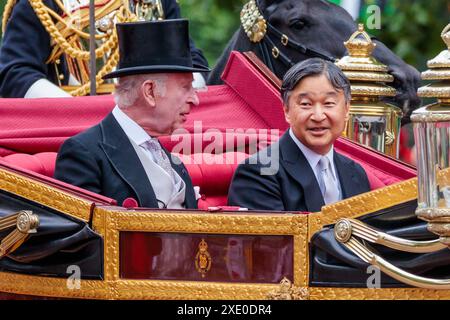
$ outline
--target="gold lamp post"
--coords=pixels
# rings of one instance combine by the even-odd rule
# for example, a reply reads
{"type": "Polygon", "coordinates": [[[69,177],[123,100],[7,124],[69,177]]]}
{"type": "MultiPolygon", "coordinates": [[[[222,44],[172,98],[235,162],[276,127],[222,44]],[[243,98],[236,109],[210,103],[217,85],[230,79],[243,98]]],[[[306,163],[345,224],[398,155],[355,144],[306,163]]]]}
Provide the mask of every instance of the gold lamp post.
{"type": "Polygon", "coordinates": [[[450,23],[444,29],[441,35],[448,48],[427,63],[430,70],[422,73],[422,79],[427,80],[432,80],[432,83],[419,89],[418,94],[422,97],[433,97],[439,100],[435,103],[431,104],[414,111],[411,117],[414,127],[418,168],[418,205],[416,212],[418,217],[428,222],[427,228],[440,237],[436,239],[421,241],[400,238],[372,227],[359,220],[347,218],[339,220],[334,227],[335,238],[358,257],[367,263],[379,267],[381,271],[393,278],[406,284],[422,288],[431,289],[450,290],[450,279],[438,279],[419,276],[405,271],[386,260],[382,256],[366,244],[375,243],[398,251],[414,253],[428,253],[450,249],[450,23]]]}
{"type": "Polygon", "coordinates": [[[348,50],[349,54],[338,61],[336,65],[340,67],[351,82],[351,89],[352,97],[350,111],[350,117],[346,127],[345,134],[348,138],[391,156],[398,157],[399,149],[399,136],[402,113],[401,109],[393,105],[382,102],[380,98],[395,96],[397,91],[384,83],[392,83],[394,79],[392,75],[388,74],[388,67],[379,62],[371,56],[372,52],[376,46],[365,31],[363,25],[359,24],[358,30],[344,44],[348,50]]]}
{"type": "Polygon", "coordinates": [[[419,88],[418,93],[419,97],[437,98],[437,102],[433,103],[414,111],[411,118],[414,124],[416,148],[416,153],[418,164],[418,206],[416,213],[419,217],[429,222],[428,229],[441,237],[440,241],[450,247],[450,168],[450,122],[450,23],[444,29],[441,36],[447,46],[447,50],[442,51],[438,56],[428,62],[429,70],[422,73],[422,79],[433,81],[429,85],[419,88]]]}

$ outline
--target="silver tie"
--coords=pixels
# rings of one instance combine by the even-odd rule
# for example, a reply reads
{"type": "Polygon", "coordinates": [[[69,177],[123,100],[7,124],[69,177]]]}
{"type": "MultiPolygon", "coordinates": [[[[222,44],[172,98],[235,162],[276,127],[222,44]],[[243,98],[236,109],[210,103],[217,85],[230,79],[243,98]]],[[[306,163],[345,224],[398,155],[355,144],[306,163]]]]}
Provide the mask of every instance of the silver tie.
{"type": "Polygon", "coordinates": [[[326,157],[321,157],[321,158],[317,165],[319,172],[318,171],[319,185],[326,205],[332,203],[339,201],[339,190],[335,180],[333,177],[330,166],[330,160],[326,157]]]}
{"type": "Polygon", "coordinates": [[[147,141],[143,144],[144,148],[145,148],[151,152],[154,157],[156,162],[161,168],[167,172],[170,178],[174,181],[174,176],[173,169],[171,165],[170,161],[167,155],[162,148],[158,140],[156,139],[152,139],[148,141],[147,141]]]}

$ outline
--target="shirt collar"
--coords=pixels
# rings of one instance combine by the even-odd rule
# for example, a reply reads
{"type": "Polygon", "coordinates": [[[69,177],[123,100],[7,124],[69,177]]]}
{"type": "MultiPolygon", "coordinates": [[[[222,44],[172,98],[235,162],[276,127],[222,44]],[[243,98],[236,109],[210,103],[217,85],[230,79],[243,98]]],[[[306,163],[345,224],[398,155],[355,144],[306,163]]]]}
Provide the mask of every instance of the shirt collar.
{"type": "Polygon", "coordinates": [[[129,139],[139,146],[153,138],[149,134],[133,120],[127,115],[116,105],[112,112],[113,115],[129,139]]]}
{"type": "MultiPolygon", "coordinates": [[[[313,151],[302,143],[295,135],[292,130],[292,128],[289,129],[289,134],[290,136],[299,148],[304,155],[314,172],[316,171],[316,167],[322,155],[319,154],[313,151]]],[[[337,179],[337,176],[335,171],[334,160],[334,146],[332,146],[329,152],[327,154],[323,155],[328,158],[330,162],[334,178],[337,179]]]]}

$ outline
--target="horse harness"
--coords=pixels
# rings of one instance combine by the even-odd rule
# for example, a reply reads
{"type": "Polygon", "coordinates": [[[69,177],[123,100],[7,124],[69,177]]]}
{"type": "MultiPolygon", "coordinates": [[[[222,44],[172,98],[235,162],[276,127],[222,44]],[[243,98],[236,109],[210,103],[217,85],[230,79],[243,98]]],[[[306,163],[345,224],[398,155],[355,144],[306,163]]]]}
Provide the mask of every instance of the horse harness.
{"type": "Polygon", "coordinates": [[[319,52],[293,40],[289,39],[289,37],[281,32],[267,21],[259,9],[258,0],[251,0],[245,4],[241,12],[241,24],[246,34],[251,42],[259,44],[262,54],[263,61],[274,73],[274,69],[269,52],[269,48],[271,48],[271,54],[274,58],[279,60],[288,68],[292,67],[295,63],[275,45],[275,43],[271,36],[277,39],[282,46],[296,50],[309,57],[318,57],[333,62],[337,61],[335,57],[319,52]]]}

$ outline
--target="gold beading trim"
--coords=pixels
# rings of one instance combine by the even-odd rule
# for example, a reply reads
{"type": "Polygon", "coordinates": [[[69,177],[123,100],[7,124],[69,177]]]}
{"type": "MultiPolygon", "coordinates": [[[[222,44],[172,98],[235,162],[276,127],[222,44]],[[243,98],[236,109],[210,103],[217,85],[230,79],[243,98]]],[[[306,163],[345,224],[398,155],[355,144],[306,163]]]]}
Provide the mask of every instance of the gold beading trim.
{"type": "Polygon", "coordinates": [[[2,20],[2,35],[4,35],[6,28],[7,22],[8,22],[12,12],[13,8],[15,5],[17,1],[18,0],[8,0],[5,5],[4,8],[2,20]]]}
{"type": "Polygon", "coordinates": [[[415,114],[413,113],[410,118],[412,122],[441,122],[450,121],[450,113],[448,114],[436,113],[428,112],[430,113],[425,113],[421,114],[419,113],[415,114]]]}
{"type": "Polygon", "coordinates": [[[377,73],[363,73],[359,71],[344,71],[345,76],[350,80],[361,81],[391,82],[395,81],[393,76],[389,74],[377,73]]]}
{"type": "Polygon", "coordinates": [[[340,218],[356,218],[366,214],[394,206],[417,198],[417,178],[413,178],[408,180],[369,192],[350,198],[341,201],[334,204],[322,207],[321,212],[315,213],[309,215],[309,240],[317,232],[321,230],[324,225],[335,224],[340,218]]]}
{"type": "Polygon", "coordinates": [[[148,299],[166,299],[179,300],[190,299],[195,300],[199,299],[206,300],[241,300],[256,299],[258,300],[267,299],[267,294],[277,288],[279,284],[248,284],[230,283],[208,282],[180,281],[146,281],[132,280],[128,281],[120,280],[115,285],[115,289],[117,294],[114,298],[139,300],[148,299]]]}
{"type": "Polygon", "coordinates": [[[47,185],[6,170],[0,168],[0,189],[7,191],[14,194],[36,202],[86,222],[89,221],[90,215],[91,203],[87,201],[47,185]]]}
{"type": "Polygon", "coordinates": [[[370,84],[353,84],[352,82],[351,87],[351,93],[352,95],[373,96],[394,96],[396,95],[396,91],[394,88],[386,86],[374,86],[370,84]]]}
{"type": "Polygon", "coordinates": [[[450,96],[450,87],[434,87],[430,86],[425,86],[418,89],[418,95],[419,97],[438,98],[449,98],[450,96]]]}
{"type": "Polygon", "coordinates": [[[91,299],[108,299],[110,295],[107,285],[104,281],[98,280],[80,280],[80,289],[69,289],[67,283],[67,279],[61,278],[43,277],[26,275],[4,272],[0,272],[0,291],[5,292],[19,294],[53,297],[65,297],[91,299]]]}
{"type": "Polygon", "coordinates": [[[382,288],[378,289],[358,288],[342,288],[310,287],[309,290],[310,296],[310,300],[390,300],[446,300],[450,299],[450,290],[437,290],[413,288],[382,288]]]}

